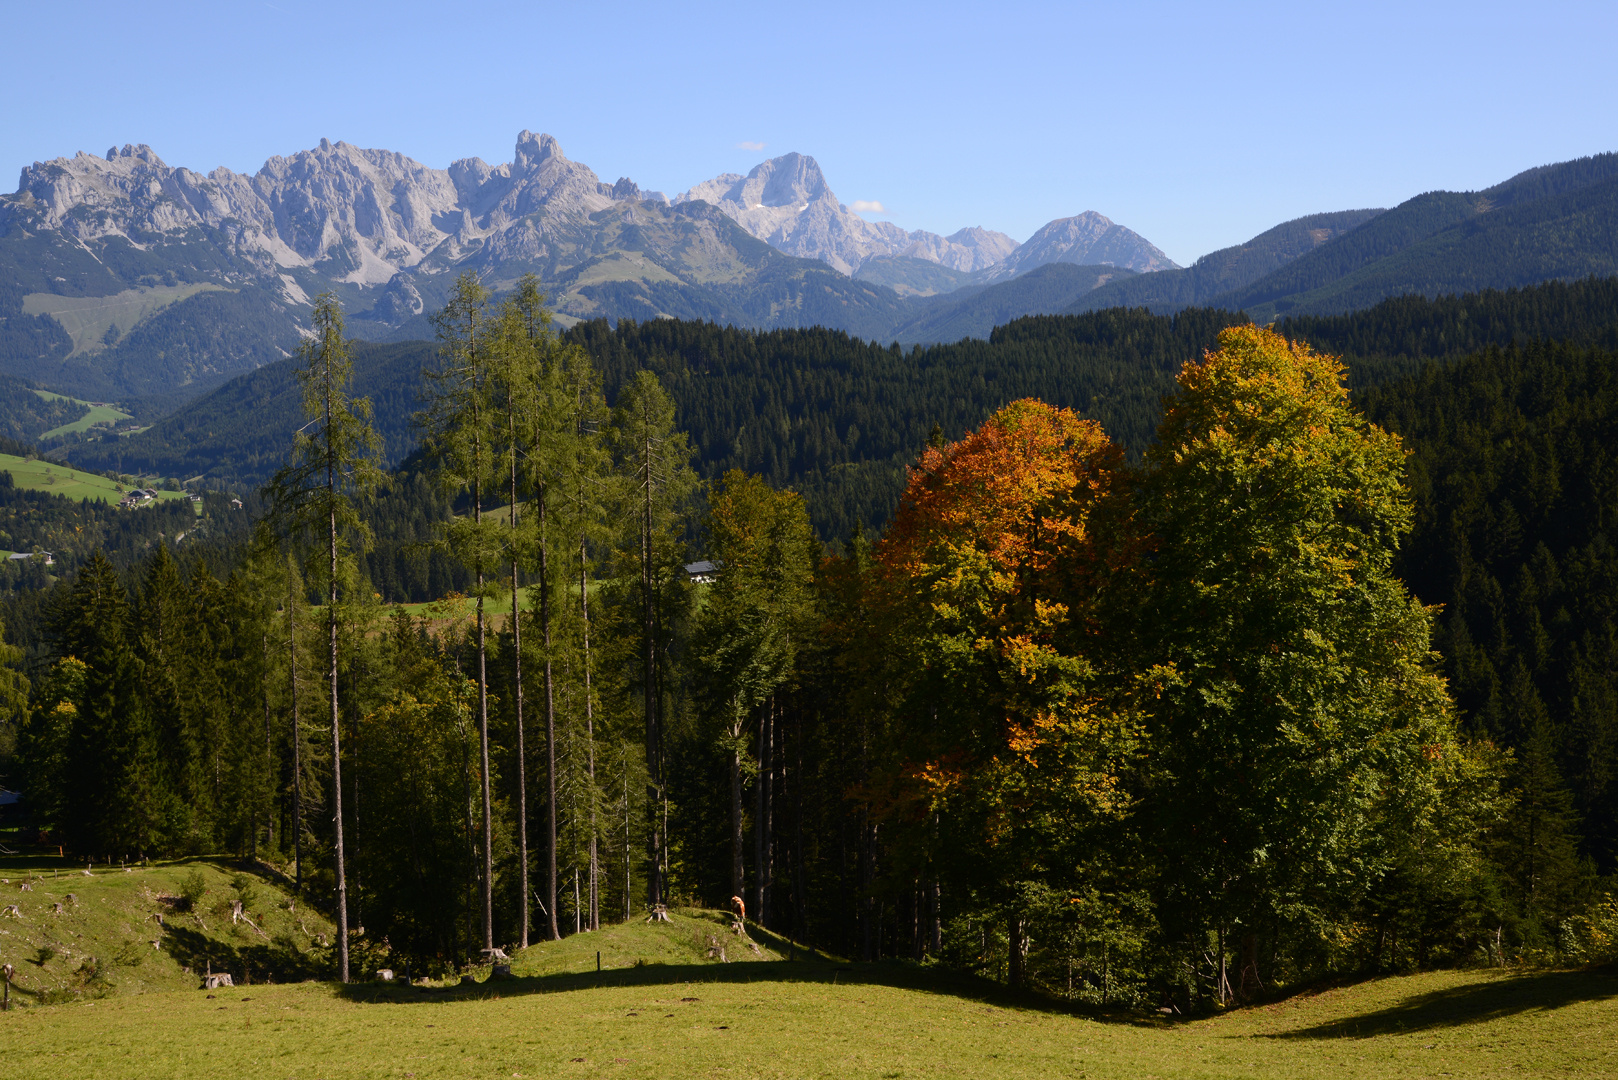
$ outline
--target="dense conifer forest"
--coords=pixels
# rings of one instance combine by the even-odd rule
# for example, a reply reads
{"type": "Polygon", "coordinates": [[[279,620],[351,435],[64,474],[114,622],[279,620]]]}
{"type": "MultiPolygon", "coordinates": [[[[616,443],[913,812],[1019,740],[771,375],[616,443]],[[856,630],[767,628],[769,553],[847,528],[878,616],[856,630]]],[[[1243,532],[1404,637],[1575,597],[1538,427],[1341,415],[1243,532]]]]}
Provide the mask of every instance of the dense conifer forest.
{"type": "MultiPolygon", "coordinates": [[[[1385,303],[1359,314],[1254,327],[1233,313],[1114,311],[1015,320],[987,341],[905,351],[816,330],[751,333],[676,320],[550,329],[533,286],[499,302],[465,279],[409,366],[378,346],[347,348],[338,315],[282,374],[272,366],[222,390],[301,431],[294,444],[263,431],[236,479],[249,507],[203,504],[215,530],[181,542],[160,508],[120,510],[0,487],[6,531],[51,538],[64,560],[7,586],[0,779],[25,793],[30,828],[88,857],[226,851],[282,868],[312,900],[419,970],[451,969],[490,949],[739,896],[760,925],[850,957],[908,957],[1095,1002],[1225,1003],[1329,975],[1472,963],[1604,957],[1603,896],[1618,857],[1618,562],[1613,558],[1614,281],[1385,303]],[[372,495],[369,468],[383,459],[402,463],[372,495]],[[358,392],[376,385],[375,441],[358,392]],[[683,570],[699,556],[715,563],[711,582],[683,570]]],[[[223,441],[224,397],[150,445],[176,455],[223,441]]]]}

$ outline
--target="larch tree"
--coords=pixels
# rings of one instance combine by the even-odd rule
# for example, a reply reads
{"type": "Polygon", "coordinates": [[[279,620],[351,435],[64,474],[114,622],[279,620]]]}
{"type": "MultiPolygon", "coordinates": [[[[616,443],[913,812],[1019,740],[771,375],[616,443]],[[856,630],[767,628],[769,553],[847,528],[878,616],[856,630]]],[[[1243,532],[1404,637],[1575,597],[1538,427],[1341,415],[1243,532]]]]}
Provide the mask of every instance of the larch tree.
{"type": "Polygon", "coordinates": [[[371,533],[354,504],[381,484],[380,440],[372,428],[370,400],[351,396],[352,360],[336,295],[327,292],[318,297],[312,314],[313,336],[300,345],[297,374],[308,424],[296,434],[290,462],[270,484],[277,517],[299,536],[321,538],[322,557],[313,561],[316,578],[324,586],[327,657],[326,674],[331,744],[331,805],[333,825],[339,977],[345,984],[350,978],[347,882],[343,836],[341,728],[339,681],[339,637],[345,588],[352,593],[354,567],[344,567],[350,540],[368,545],[371,533]]]}
{"type": "Polygon", "coordinates": [[[484,501],[498,486],[498,433],[500,418],[492,397],[495,373],[488,290],[470,270],[457,278],[444,308],[436,316],[440,347],[438,368],[427,370],[428,388],[426,407],[417,417],[427,447],[439,463],[442,481],[452,490],[465,492],[470,498],[469,514],[454,519],[445,530],[449,549],[474,576],[477,707],[482,823],[482,863],[481,872],[483,948],[486,955],[494,951],[493,872],[493,803],[489,740],[486,603],[499,597],[504,585],[495,572],[505,560],[508,540],[496,519],[484,519],[484,501]]]}
{"type": "MultiPolygon", "coordinates": [[[[550,318],[534,275],[524,276],[514,296],[503,305],[494,323],[490,347],[492,358],[491,386],[499,431],[500,478],[506,485],[508,533],[505,537],[510,578],[513,690],[516,744],[519,887],[519,945],[528,948],[531,923],[530,907],[525,700],[522,660],[520,569],[532,541],[520,527],[519,506],[541,453],[539,445],[543,438],[544,378],[541,343],[546,339],[550,318]]],[[[554,795],[550,803],[548,912],[549,938],[556,938],[554,795]]],[[[545,677],[548,752],[554,759],[550,656],[547,642],[545,677]]],[[[543,465],[537,466],[543,483],[543,465]]]]}
{"type": "Polygon", "coordinates": [[[659,608],[660,595],[678,566],[673,532],[680,505],[697,486],[686,436],[674,427],[674,404],[654,373],[642,369],[622,388],[614,405],[612,434],[617,462],[627,485],[626,514],[633,523],[626,546],[637,564],[640,648],[649,825],[647,836],[648,879],[647,888],[648,906],[655,912],[664,904],[667,867],[665,747],[661,692],[663,658],[659,649],[664,627],[659,608]]]}
{"type": "Polygon", "coordinates": [[[556,374],[568,435],[558,467],[557,490],[567,508],[569,559],[576,559],[571,576],[576,584],[581,692],[578,696],[584,723],[588,872],[586,928],[599,930],[601,890],[599,796],[597,778],[594,680],[589,596],[592,550],[605,540],[611,494],[611,455],[606,443],[606,426],[609,415],[596,372],[588,354],[578,347],[563,349],[556,374]]]}

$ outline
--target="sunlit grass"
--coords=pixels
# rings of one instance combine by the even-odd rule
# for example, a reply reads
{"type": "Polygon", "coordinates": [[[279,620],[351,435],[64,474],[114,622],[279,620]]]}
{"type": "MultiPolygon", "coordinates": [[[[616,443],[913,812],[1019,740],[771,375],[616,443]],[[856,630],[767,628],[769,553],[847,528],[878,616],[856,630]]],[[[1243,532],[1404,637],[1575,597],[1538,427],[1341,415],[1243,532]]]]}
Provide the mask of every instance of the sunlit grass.
{"type": "Polygon", "coordinates": [[[515,959],[513,979],[421,988],[372,982],[344,988],[325,983],[242,987],[209,994],[192,988],[22,1009],[0,1018],[0,1051],[12,1075],[46,1078],[253,1075],[284,1077],[625,1077],[1048,1078],[1339,1078],[1552,1076],[1593,1078],[1618,1075],[1618,977],[1602,972],[1446,972],[1373,980],[1209,1018],[1179,1021],[1152,1014],[1091,1015],[993,986],[900,964],[844,964],[803,954],[754,930],[757,954],[716,913],[678,912],[669,924],[628,923],[535,946],[515,959]],[[728,963],[709,956],[713,942],[724,942],[728,963]],[[777,959],[784,945],[800,959],[777,959]]]}

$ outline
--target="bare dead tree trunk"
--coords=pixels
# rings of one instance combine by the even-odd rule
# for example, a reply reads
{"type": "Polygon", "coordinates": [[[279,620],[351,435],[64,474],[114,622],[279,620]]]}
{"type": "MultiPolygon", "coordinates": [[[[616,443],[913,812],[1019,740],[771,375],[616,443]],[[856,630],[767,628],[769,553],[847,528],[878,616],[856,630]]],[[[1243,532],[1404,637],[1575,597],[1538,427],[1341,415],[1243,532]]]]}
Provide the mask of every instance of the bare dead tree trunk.
{"type": "Polygon", "coordinates": [[[767,929],[770,925],[769,909],[772,883],[773,799],[772,783],[775,698],[772,694],[766,707],[761,712],[758,744],[759,762],[758,776],[755,788],[755,880],[756,922],[767,929]]]}
{"type": "MultiPolygon", "coordinates": [[[[268,777],[271,759],[271,719],[268,692],[268,682],[270,658],[267,628],[261,636],[262,658],[263,662],[261,683],[264,711],[265,743],[264,766],[268,777]]],[[[251,833],[250,858],[257,862],[257,815],[260,801],[263,797],[262,786],[259,791],[254,793],[250,825],[251,833]]],[[[273,851],[273,813],[266,813],[269,821],[270,836],[267,846],[273,851]]]]}
{"type": "Polygon", "coordinates": [[[1024,978],[1024,962],[1026,950],[1023,922],[1020,913],[1012,913],[1007,917],[1008,941],[1008,949],[1007,982],[1010,987],[1019,988],[1023,986],[1024,978]]]}
{"type": "Polygon", "coordinates": [[[657,707],[656,650],[654,598],[652,498],[653,486],[651,441],[648,437],[643,447],[645,466],[641,530],[643,613],[643,668],[646,739],[648,812],[650,823],[647,840],[648,868],[648,904],[654,910],[664,902],[662,896],[660,831],[657,819],[657,808],[661,785],[661,764],[658,751],[661,744],[657,707]]]}
{"type": "Polygon", "coordinates": [[[1248,933],[1242,936],[1241,945],[1238,995],[1243,1001],[1250,1000],[1264,989],[1259,970],[1259,943],[1258,934],[1248,933]]]}
{"type": "Polygon", "coordinates": [[[338,463],[331,433],[333,400],[336,390],[332,360],[328,352],[325,356],[324,376],[324,418],[326,426],[326,491],[328,514],[328,594],[327,598],[328,650],[332,769],[332,800],[336,889],[337,941],[339,980],[346,984],[349,980],[349,937],[342,801],[339,674],[338,547],[336,474],[338,463]]]}
{"type": "Polygon", "coordinates": [[[731,883],[733,896],[745,896],[744,838],[742,806],[742,788],[739,731],[733,729],[728,761],[731,802],[731,846],[732,852],[731,883]]]}
{"type": "Polygon", "coordinates": [[[353,866],[353,921],[359,934],[364,935],[364,924],[362,907],[363,893],[361,867],[361,741],[360,736],[361,716],[359,690],[359,663],[357,650],[351,649],[350,674],[351,727],[349,747],[352,781],[352,831],[347,838],[347,852],[353,857],[350,861],[353,866]]]}
{"type": "Polygon", "coordinates": [[[803,844],[803,819],[804,815],[803,794],[804,769],[803,760],[803,709],[797,710],[796,737],[794,741],[795,763],[791,790],[794,804],[793,873],[793,920],[795,936],[804,942],[807,949],[812,947],[805,917],[805,898],[803,844]]]}
{"type": "Polygon", "coordinates": [[[939,954],[941,950],[942,925],[941,914],[941,902],[940,885],[935,876],[929,886],[929,897],[930,948],[934,956],[939,954]]]}

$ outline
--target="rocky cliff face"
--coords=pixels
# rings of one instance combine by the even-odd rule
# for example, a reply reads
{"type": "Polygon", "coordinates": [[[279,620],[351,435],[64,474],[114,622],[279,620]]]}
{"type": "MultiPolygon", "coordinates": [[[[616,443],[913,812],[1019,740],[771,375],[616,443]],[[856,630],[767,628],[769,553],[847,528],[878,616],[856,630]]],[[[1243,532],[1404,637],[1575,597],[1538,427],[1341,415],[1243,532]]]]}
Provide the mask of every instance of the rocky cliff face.
{"type": "Polygon", "coordinates": [[[794,153],[764,161],[745,176],[724,173],[675,197],[675,203],[703,200],[718,207],[754,235],[787,254],[822,260],[846,274],[853,274],[870,258],[894,256],[917,258],[976,275],[981,283],[1002,280],[1052,262],[1118,266],[1144,273],[1176,266],[1165,254],[1137,234],[1092,211],[1051,222],[1021,246],[1007,235],[977,227],[964,228],[947,237],[924,231],[907,231],[889,222],[868,222],[836,199],[814,158],[794,153]]]}
{"type": "MultiPolygon", "coordinates": [[[[513,162],[493,167],[476,158],[457,161],[446,170],[433,169],[398,153],[321,140],[319,147],[287,157],[272,157],[251,177],[222,167],[204,175],[185,168],[170,168],[145,144],[110,150],[103,159],[82,153],[25,168],[17,194],[10,198],[14,211],[33,210],[36,227],[59,230],[84,242],[118,236],[139,244],[199,226],[221,229],[234,238],[241,254],[265,268],[312,267],[334,282],[380,286],[435,254],[444,265],[535,215],[567,231],[577,231],[592,213],[641,194],[631,180],[604,186],[589,168],[567,159],[554,138],[525,131],[518,136],[513,162]]],[[[544,228],[507,246],[531,254],[544,248],[544,228]]]]}
{"type": "MultiPolygon", "coordinates": [[[[554,137],[522,131],[511,162],[494,166],[473,157],[436,170],[395,152],[321,140],[317,148],[270,159],[252,176],[220,168],[205,174],[166,165],[147,145],[127,145],[99,157],[82,153],[25,168],[17,194],[0,200],[0,215],[88,242],[121,238],[143,247],[197,227],[218,230],[234,253],[262,275],[303,268],[332,283],[382,287],[407,270],[412,278],[445,271],[472,258],[488,269],[513,259],[547,271],[591,245],[592,216],[615,205],[710,203],[760,240],[789,255],[819,260],[849,276],[873,256],[917,258],[993,282],[1053,261],[1108,264],[1144,271],[1174,266],[1161,252],[1136,234],[1093,212],[1050,223],[1023,246],[1001,233],[973,226],[947,236],[864,219],[839,201],[814,158],[794,153],[766,160],[746,175],[723,174],[669,200],[659,192],[644,192],[628,177],[606,185],[588,167],[567,159],[554,137]]],[[[421,293],[407,281],[388,289],[375,314],[389,319],[420,307],[421,293]]],[[[283,287],[288,301],[302,302],[304,291],[295,283],[283,287]]]]}
{"type": "Polygon", "coordinates": [[[1017,245],[1006,235],[978,228],[963,229],[948,238],[924,231],[908,232],[889,222],[868,222],[837,200],[814,158],[794,153],[766,160],[745,176],[727,173],[700,184],[674,198],[675,204],[699,200],[715,205],[752,234],[787,254],[824,261],[843,273],[852,275],[864,261],[877,256],[903,256],[919,258],[969,272],[997,264],[1017,245]]]}

